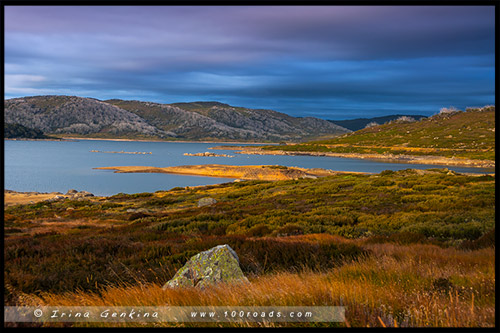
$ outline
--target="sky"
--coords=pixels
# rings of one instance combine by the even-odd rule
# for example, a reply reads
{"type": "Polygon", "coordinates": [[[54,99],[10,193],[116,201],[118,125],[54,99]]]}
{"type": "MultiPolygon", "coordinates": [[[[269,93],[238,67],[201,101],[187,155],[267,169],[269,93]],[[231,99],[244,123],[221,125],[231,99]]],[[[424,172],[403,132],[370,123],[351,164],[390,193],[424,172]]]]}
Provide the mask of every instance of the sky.
{"type": "Polygon", "coordinates": [[[114,98],[165,103],[202,101],[217,101],[235,106],[276,110],[294,116],[309,116],[336,120],[399,114],[434,115],[443,107],[465,108],[495,104],[495,6],[450,6],[82,6],[5,6],[4,58],[5,64],[5,98],[44,95],[70,95],[96,98],[102,100],[114,98]]]}

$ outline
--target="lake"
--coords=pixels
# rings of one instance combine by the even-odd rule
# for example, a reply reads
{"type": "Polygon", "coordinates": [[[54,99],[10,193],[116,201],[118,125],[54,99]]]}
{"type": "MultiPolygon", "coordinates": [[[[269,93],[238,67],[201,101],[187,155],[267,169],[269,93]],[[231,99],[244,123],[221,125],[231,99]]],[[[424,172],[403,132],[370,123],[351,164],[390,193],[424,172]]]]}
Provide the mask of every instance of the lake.
{"type": "MultiPolygon", "coordinates": [[[[84,190],[100,196],[127,193],[153,192],[178,187],[215,184],[233,181],[235,179],[150,173],[115,173],[109,170],[94,170],[95,167],[116,166],[152,166],[159,167],[204,164],[251,165],[273,165],[294,166],[308,168],[324,168],[338,171],[379,172],[386,170],[444,168],[445,166],[411,164],[401,163],[386,163],[367,160],[327,157],[302,156],[258,155],[237,154],[230,150],[211,150],[207,148],[222,145],[211,143],[149,142],[92,140],[60,141],[22,141],[4,140],[4,188],[15,191],[58,192],[66,193],[69,189],[84,190]],[[198,153],[207,151],[227,154],[235,157],[206,157],[184,156],[183,153],[198,153]],[[106,151],[152,152],[144,155],[91,152],[91,150],[106,151]]],[[[447,168],[459,172],[472,172],[479,173],[494,172],[494,169],[483,169],[448,166],[447,168]]]]}

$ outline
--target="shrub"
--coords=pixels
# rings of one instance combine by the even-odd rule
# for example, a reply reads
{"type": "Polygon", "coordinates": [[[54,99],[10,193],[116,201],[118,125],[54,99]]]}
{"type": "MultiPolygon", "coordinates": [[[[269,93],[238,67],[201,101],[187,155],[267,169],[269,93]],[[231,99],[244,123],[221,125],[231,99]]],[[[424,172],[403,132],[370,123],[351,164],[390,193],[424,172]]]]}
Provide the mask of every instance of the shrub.
{"type": "Polygon", "coordinates": [[[295,224],[286,224],[286,225],[280,228],[275,231],[275,235],[279,236],[283,236],[300,235],[304,233],[303,227],[299,225],[295,224]]]}
{"type": "Polygon", "coordinates": [[[248,236],[259,237],[261,237],[267,235],[271,233],[271,229],[265,224],[258,224],[249,229],[247,233],[248,236]]]}
{"type": "Polygon", "coordinates": [[[495,227],[487,232],[482,235],[482,236],[475,240],[465,240],[460,244],[459,248],[465,250],[475,250],[490,247],[495,247],[495,227]]]}

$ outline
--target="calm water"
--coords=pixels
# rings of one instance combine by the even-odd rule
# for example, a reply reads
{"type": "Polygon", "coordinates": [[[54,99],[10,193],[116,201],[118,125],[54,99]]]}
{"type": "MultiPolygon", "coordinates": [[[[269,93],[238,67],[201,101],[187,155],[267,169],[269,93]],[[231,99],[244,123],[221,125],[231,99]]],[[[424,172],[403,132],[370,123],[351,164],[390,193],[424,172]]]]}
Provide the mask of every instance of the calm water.
{"type": "MultiPolygon", "coordinates": [[[[209,148],[220,144],[204,143],[134,142],[125,142],[94,140],[68,141],[14,141],[4,140],[5,162],[4,173],[5,189],[20,191],[52,192],[56,191],[64,193],[70,189],[85,190],[98,195],[112,195],[118,193],[130,193],[151,192],[170,189],[179,186],[190,186],[214,184],[233,181],[235,179],[176,175],[172,174],[137,173],[121,174],[108,170],[94,170],[95,167],[114,166],[151,166],[160,167],[197,164],[260,165],[276,164],[309,168],[317,167],[340,171],[380,172],[384,170],[397,170],[409,168],[417,168],[421,169],[443,167],[439,166],[396,163],[385,163],[363,160],[342,158],[302,156],[252,155],[237,154],[229,150],[209,150],[209,148]],[[236,156],[232,158],[220,157],[203,157],[183,156],[186,152],[197,153],[207,151],[236,156]],[[131,151],[153,152],[149,155],[95,153],[90,150],[109,151],[131,151]]],[[[474,172],[478,173],[493,172],[493,169],[451,167],[449,169],[461,172],[474,172]]]]}

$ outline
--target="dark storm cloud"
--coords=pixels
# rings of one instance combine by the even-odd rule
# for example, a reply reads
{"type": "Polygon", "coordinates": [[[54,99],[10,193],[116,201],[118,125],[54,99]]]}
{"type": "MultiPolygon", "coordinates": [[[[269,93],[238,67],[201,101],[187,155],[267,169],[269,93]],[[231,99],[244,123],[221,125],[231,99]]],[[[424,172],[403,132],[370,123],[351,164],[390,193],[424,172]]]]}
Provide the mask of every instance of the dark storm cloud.
{"type": "Polygon", "coordinates": [[[143,99],[166,103],[210,99],[248,107],[270,108],[296,115],[313,115],[328,118],[349,117],[371,112],[375,114],[408,111],[432,114],[443,106],[453,105],[460,107],[494,103],[494,7],[481,6],[413,7],[359,7],[325,6],[181,7],[174,6],[156,7],[5,7],[5,39],[6,97],[43,94],[68,94],[103,98],[143,99]]]}

